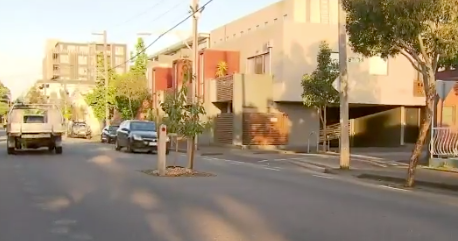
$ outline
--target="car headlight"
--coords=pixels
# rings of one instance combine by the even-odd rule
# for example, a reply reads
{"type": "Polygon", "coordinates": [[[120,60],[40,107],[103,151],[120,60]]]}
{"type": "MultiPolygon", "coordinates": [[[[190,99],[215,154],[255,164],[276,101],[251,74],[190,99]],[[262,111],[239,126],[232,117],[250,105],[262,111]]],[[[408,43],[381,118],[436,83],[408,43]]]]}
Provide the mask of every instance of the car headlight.
{"type": "Polygon", "coordinates": [[[170,140],[170,138],[168,136],[166,140],[168,143],[170,140]]]}
{"type": "Polygon", "coordinates": [[[132,135],[133,139],[136,140],[142,140],[142,137],[138,135],[134,135],[136,134],[132,135]]]}

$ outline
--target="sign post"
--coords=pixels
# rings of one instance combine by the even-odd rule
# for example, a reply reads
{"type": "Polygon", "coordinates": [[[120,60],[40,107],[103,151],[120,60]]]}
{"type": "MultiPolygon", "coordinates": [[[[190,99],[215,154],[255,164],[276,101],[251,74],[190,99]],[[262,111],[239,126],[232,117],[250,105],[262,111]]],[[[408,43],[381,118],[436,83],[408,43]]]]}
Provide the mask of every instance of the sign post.
{"type": "Polygon", "coordinates": [[[158,156],[158,171],[161,176],[166,174],[166,154],[167,134],[167,130],[166,125],[160,125],[160,127],[158,135],[157,158],[158,156]]]}

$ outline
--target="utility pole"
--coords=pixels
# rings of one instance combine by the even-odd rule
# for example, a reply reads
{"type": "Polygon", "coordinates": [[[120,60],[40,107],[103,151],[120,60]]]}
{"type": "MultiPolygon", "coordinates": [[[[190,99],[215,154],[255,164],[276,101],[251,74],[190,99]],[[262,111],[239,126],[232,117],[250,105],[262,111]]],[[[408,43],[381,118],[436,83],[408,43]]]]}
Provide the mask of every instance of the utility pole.
{"type": "MultiPolygon", "coordinates": [[[[198,69],[198,44],[199,46],[198,39],[198,24],[200,11],[199,10],[199,1],[197,0],[192,0],[191,8],[192,14],[193,12],[192,31],[192,40],[193,38],[192,47],[192,66],[193,64],[192,70],[192,74],[191,93],[192,103],[195,104],[198,102],[197,94],[196,89],[197,91],[197,85],[198,81],[197,77],[198,69]]],[[[197,134],[194,138],[194,145],[190,144],[190,148],[194,148],[194,151],[192,153],[197,149],[197,134]]]]}
{"type": "Polygon", "coordinates": [[[193,64],[192,71],[192,77],[191,92],[192,102],[194,105],[197,101],[197,95],[196,90],[197,90],[196,86],[197,82],[197,70],[198,63],[197,65],[198,57],[198,29],[199,11],[198,0],[192,0],[191,10],[193,14],[192,29],[192,40],[193,38],[192,47],[192,66],[193,64]]]}
{"type": "Polygon", "coordinates": [[[105,88],[105,106],[106,126],[108,126],[110,125],[110,121],[109,102],[108,98],[109,90],[109,74],[108,67],[107,40],[107,32],[105,29],[103,32],[104,52],[104,60],[105,88]]]}
{"type": "Polygon", "coordinates": [[[109,75],[108,60],[108,56],[107,31],[105,30],[104,29],[103,33],[93,33],[93,35],[102,35],[103,37],[103,43],[104,49],[103,53],[104,57],[104,77],[105,83],[104,81],[105,89],[105,125],[108,126],[110,125],[110,120],[109,101],[108,97],[109,93],[109,75]]]}
{"type": "Polygon", "coordinates": [[[347,47],[346,20],[346,13],[343,8],[342,0],[338,0],[339,7],[338,18],[339,21],[338,26],[338,30],[339,34],[338,38],[339,44],[339,70],[340,74],[339,78],[340,84],[339,83],[340,88],[339,92],[340,100],[340,126],[341,130],[340,135],[340,169],[350,169],[350,156],[349,133],[349,114],[348,91],[348,80],[347,57],[347,47]]]}

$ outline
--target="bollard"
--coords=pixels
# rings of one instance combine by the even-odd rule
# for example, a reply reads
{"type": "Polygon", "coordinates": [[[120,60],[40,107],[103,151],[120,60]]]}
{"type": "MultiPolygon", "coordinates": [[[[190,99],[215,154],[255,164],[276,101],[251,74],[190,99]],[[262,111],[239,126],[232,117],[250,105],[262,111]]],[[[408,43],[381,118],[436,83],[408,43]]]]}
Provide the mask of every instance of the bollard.
{"type": "Polygon", "coordinates": [[[159,129],[158,136],[157,156],[158,158],[158,169],[159,175],[165,175],[166,173],[166,155],[167,135],[167,130],[166,125],[161,125],[159,129]]]}

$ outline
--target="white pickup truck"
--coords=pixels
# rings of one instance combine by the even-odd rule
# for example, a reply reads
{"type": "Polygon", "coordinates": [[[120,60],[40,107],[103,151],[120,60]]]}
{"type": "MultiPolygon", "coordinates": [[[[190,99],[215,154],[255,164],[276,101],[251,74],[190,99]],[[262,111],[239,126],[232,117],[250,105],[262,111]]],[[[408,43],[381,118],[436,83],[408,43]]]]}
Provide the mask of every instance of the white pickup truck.
{"type": "Polygon", "coordinates": [[[16,150],[27,149],[36,149],[44,147],[47,147],[49,151],[55,151],[56,154],[60,154],[63,152],[62,143],[62,137],[65,130],[63,118],[61,111],[56,105],[48,104],[27,104],[19,103],[12,106],[8,114],[8,117],[6,129],[7,141],[7,150],[8,154],[14,154],[16,150]]]}

